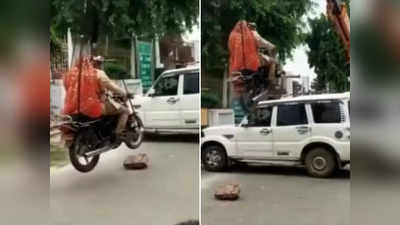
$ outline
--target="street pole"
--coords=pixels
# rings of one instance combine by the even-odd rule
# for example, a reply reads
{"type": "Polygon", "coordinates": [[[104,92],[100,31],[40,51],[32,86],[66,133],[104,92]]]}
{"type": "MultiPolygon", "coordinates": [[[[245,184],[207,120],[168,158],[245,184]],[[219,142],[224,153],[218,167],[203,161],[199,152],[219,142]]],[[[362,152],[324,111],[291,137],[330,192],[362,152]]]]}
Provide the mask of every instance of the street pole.
{"type": "Polygon", "coordinates": [[[72,29],[68,28],[67,33],[67,41],[68,57],[68,68],[69,70],[72,66],[73,52],[73,46],[71,30],[72,29]]]}
{"type": "Polygon", "coordinates": [[[132,78],[135,79],[137,78],[136,73],[136,37],[134,33],[132,33],[131,40],[131,50],[130,69],[130,73],[132,78]]]}
{"type": "Polygon", "coordinates": [[[223,97],[222,102],[223,108],[227,108],[228,106],[228,87],[229,83],[228,74],[227,70],[228,72],[227,66],[225,66],[223,77],[223,97]]]}
{"type": "Polygon", "coordinates": [[[109,44],[109,38],[107,34],[106,33],[106,37],[104,38],[106,38],[105,43],[106,41],[105,46],[104,53],[104,57],[107,57],[108,56],[109,44]]]}
{"type": "Polygon", "coordinates": [[[164,66],[161,63],[160,55],[160,51],[159,38],[157,34],[155,37],[155,51],[156,67],[154,68],[161,68],[164,66]]]}

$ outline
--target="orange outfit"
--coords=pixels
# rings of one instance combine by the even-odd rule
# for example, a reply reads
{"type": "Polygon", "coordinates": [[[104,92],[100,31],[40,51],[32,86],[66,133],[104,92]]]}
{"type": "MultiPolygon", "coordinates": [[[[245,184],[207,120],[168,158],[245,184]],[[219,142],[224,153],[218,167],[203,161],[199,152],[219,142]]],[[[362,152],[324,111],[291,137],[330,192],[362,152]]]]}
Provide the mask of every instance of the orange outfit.
{"type": "MultiPolygon", "coordinates": [[[[260,66],[260,60],[259,58],[256,38],[251,30],[250,30],[245,21],[239,21],[235,26],[231,33],[229,37],[229,41],[228,45],[230,54],[229,67],[229,73],[232,78],[236,76],[234,72],[239,72],[245,69],[255,71],[257,71],[260,66]]],[[[243,84],[239,81],[233,83],[233,87],[236,92],[240,93],[244,91],[243,84]]]]}
{"type": "Polygon", "coordinates": [[[90,62],[89,58],[82,58],[73,68],[64,75],[64,85],[66,92],[65,102],[64,107],[64,114],[76,114],[80,113],[93,118],[100,117],[102,114],[103,104],[100,98],[101,91],[97,76],[97,71],[90,62]],[[79,85],[79,81],[78,83],[79,75],[79,69],[80,63],[82,64],[81,69],[81,81],[79,85]],[[78,93],[78,86],[80,85],[80,90],[78,93]],[[80,95],[79,98],[79,103],[78,100],[78,95],[80,95]]]}
{"type": "Polygon", "coordinates": [[[257,46],[257,42],[253,33],[248,27],[246,21],[239,21],[235,26],[231,33],[229,37],[229,43],[228,43],[230,55],[230,74],[233,72],[237,72],[241,70],[246,69],[250,70],[257,71],[260,66],[260,63],[258,55],[257,46]]]}

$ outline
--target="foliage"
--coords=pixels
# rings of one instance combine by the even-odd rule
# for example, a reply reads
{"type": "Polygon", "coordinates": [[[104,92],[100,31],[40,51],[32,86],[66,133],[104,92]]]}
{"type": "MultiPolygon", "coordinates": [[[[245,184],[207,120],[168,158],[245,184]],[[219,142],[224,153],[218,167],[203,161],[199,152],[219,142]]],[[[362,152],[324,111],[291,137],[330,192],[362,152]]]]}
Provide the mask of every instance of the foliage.
{"type": "Polygon", "coordinates": [[[117,38],[130,37],[133,32],[138,36],[145,35],[151,36],[155,34],[176,33],[180,34],[187,30],[191,30],[194,25],[198,23],[199,4],[197,0],[67,0],[51,0],[51,25],[59,35],[65,35],[68,27],[70,27],[73,33],[88,34],[92,42],[96,42],[99,36],[106,34],[112,37],[119,37],[117,38]]]}
{"type": "Polygon", "coordinates": [[[350,69],[346,59],[344,47],[334,28],[334,25],[329,21],[325,15],[321,14],[320,17],[313,19],[309,19],[309,23],[311,31],[306,37],[306,42],[309,49],[307,52],[308,57],[308,61],[311,67],[313,67],[318,77],[314,85],[314,87],[321,90],[325,88],[325,84],[329,83],[330,90],[339,92],[348,91],[350,87],[348,79],[350,73],[350,69]]]}
{"type": "Polygon", "coordinates": [[[50,49],[52,53],[61,51],[62,47],[62,42],[52,27],[50,27],[50,49]]]}
{"type": "Polygon", "coordinates": [[[220,105],[220,101],[218,96],[214,94],[210,93],[204,93],[204,91],[201,95],[201,108],[215,108],[219,106],[220,105]]]}
{"type": "Polygon", "coordinates": [[[291,57],[291,51],[302,42],[303,26],[305,25],[301,19],[313,5],[311,0],[282,1],[280,0],[238,0],[234,1],[224,0],[210,0],[206,1],[202,1],[202,31],[202,63],[206,71],[211,74],[222,74],[225,66],[228,60],[229,54],[227,47],[227,43],[230,33],[237,21],[244,20],[257,23],[257,28],[260,35],[269,40],[277,46],[280,60],[284,63],[286,59],[291,57]]]}
{"type": "Polygon", "coordinates": [[[315,77],[311,84],[311,89],[316,92],[319,93],[324,92],[326,89],[326,82],[323,77],[319,76],[315,77]]]}
{"type": "Polygon", "coordinates": [[[107,62],[104,66],[104,70],[108,76],[112,79],[118,80],[121,79],[127,79],[128,75],[128,71],[126,69],[123,65],[117,63],[113,63],[107,62]]]}
{"type": "Polygon", "coordinates": [[[68,160],[67,149],[64,148],[57,145],[51,144],[50,147],[50,167],[62,167],[68,164],[68,160]]]}

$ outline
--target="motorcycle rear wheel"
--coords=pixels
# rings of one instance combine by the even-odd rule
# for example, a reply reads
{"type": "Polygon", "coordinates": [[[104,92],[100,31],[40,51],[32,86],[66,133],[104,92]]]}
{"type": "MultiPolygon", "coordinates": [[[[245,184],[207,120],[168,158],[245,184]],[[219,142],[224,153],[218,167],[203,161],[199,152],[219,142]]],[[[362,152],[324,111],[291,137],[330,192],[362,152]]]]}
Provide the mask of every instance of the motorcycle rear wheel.
{"type": "Polygon", "coordinates": [[[69,148],[69,156],[71,163],[72,164],[74,168],[80,172],[85,173],[89,172],[95,168],[98,163],[100,156],[101,155],[97,155],[89,158],[85,157],[80,154],[81,151],[80,151],[83,146],[81,142],[82,136],[78,135],[78,136],[74,141],[74,142],[69,148]],[[82,163],[81,161],[82,157],[86,163],[82,163]]]}

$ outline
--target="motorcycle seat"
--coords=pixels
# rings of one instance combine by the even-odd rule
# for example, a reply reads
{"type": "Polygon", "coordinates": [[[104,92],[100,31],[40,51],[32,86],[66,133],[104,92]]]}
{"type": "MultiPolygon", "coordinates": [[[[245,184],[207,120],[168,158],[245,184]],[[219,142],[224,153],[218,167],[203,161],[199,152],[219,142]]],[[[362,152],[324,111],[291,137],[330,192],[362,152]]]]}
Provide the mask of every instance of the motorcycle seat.
{"type": "Polygon", "coordinates": [[[72,114],[74,115],[70,115],[73,120],[73,121],[82,122],[92,122],[97,120],[101,118],[101,117],[94,118],[86,116],[87,115],[81,114],[72,114]]]}
{"type": "Polygon", "coordinates": [[[95,118],[89,117],[83,114],[72,114],[74,115],[70,115],[73,121],[75,121],[83,123],[90,123],[99,121],[105,119],[110,119],[115,117],[115,115],[107,115],[95,118]]]}

